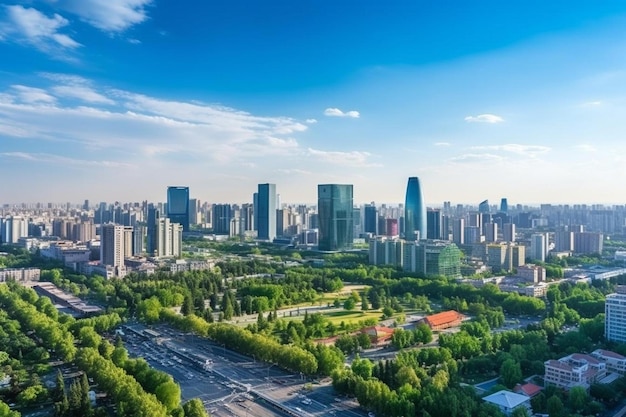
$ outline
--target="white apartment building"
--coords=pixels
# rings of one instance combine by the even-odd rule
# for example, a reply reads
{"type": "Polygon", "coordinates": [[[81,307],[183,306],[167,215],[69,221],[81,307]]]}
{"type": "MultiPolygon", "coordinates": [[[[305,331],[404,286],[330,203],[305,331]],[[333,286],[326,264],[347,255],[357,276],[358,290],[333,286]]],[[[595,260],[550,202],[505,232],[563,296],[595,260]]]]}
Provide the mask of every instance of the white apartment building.
{"type": "Polygon", "coordinates": [[[544,379],[546,386],[553,385],[568,390],[576,386],[581,386],[588,389],[591,384],[599,381],[606,376],[606,372],[607,368],[605,363],[590,355],[575,353],[557,360],[549,360],[544,363],[545,367],[545,372],[544,379]]]}
{"type": "Polygon", "coordinates": [[[626,342],[626,286],[617,286],[617,293],[606,295],[605,312],[605,337],[609,340],[619,342],[626,342]]]}

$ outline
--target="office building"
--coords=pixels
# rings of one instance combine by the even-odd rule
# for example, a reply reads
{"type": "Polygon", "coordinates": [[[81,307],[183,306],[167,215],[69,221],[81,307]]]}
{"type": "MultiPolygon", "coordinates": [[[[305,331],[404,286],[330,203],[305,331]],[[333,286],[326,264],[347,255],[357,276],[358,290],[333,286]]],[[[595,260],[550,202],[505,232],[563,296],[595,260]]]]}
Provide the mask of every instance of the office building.
{"type": "Polygon", "coordinates": [[[406,240],[414,240],[425,239],[427,235],[427,225],[426,208],[421,187],[420,182],[418,177],[410,177],[408,180],[405,199],[404,234],[406,240]]]}
{"type": "Polygon", "coordinates": [[[478,209],[479,213],[489,213],[490,211],[489,203],[488,200],[483,200],[479,205],[478,209]]]}
{"type": "Polygon", "coordinates": [[[212,225],[213,233],[226,235],[230,234],[230,228],[231,220],[233,217],[232,208],[230,204],[214,204],[212,207],[212,225]]]}
{"type": "Polygon", "coordinates": [[[500,207],[500,212],[503,213],[508,213],[508,202],[507,198],[501,198],[500,207]]]}
{"type": "Polygon", "coordinates": [[[378,212],[376,207],[374,203],[365,206],[364,211],[364,225],[363,229],[364,233],[368,234],[377,235],[378,233],[378,212]]]}
{"type": "Polygon", "coordinates": [[[318,201],[319,241],[318,245],[320,251],[335,251],[348,249],[352,248],[353,240],[353,185],[331,184],[325,184],[323,185],[318,185],[318,201]]]}
{"type": "Polygon", "coordinates": [[[277,197],[275,184],[264,183],[266,184],[258,184],[257,197],[257,208],[258,212],[256,217],[257,219],[257,239],[264,240],[272,241],[276,236],[276,223],[277,197]]]}
{"type": "Polygon", "coordinates": [[[626,343],[626,286],[621,285],[617,286],[616,293],[610,294],[606,296],[605,307],[605,336],[607,340],[623,343],[626,343]]]}
{"type": "Polygon", "coordinates": [[[424,241],[404,241],[403,250],[403,261],[401,266],[406,271],[418,273],[429,276],[439,275],[454,278],[461,277],[460,268],[462,253],[454,243],[439,241],[422,240],[424,241]]]}
{"type": "Polygon", "coordinates": [[[442,217],[441,210],[437,209],[427,209],[427,239],[434,239],[438,240],[443,238],[442,233],[442,217]]]}
{"type": "Polygon", "coordinates": [[[171,186],[167,190],[167,216],[172,223],[177,223],[182,225],[184,231],[189,231],[190,204],[189,197],[189,187],[171,186]]]}

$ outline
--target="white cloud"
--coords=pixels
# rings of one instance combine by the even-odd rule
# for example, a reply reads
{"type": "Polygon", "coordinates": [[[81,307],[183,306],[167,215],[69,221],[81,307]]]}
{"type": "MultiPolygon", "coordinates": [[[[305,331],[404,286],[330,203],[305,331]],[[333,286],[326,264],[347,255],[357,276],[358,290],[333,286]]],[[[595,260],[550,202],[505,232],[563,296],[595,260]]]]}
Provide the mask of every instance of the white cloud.
{"type": "Polygon", "coordinates": [[[437,142],[433,144],[435,145],[433,146],[442,147],[449,147],[452,145],[448,142],[437,142]]]}
{"type": "Polygon", "coordinates": [[[46,90],[38,88],[30,87],[22,85],[12,85],[11,87],[17,94],[21,102],[28,103],[52,103],[56,102],[56,98],[49,94],[46,90]]]}
{"type": "Polygon", "coordinates": [[[54,3],[59,7],[80,17],[80,19],[101,30],[107,32],[122,32],[135,25],[143,22],[148,18],[146,9],[152,2],[152,0],[60,0],[54,3]]]}
{"type": "Polygon", "coordinates": [[[453,162],[464,163],[485,162],[489,162],[500,161],[504,158],[496,154],[482,153],[478,154],[474,153],[465,154],[449,159],[453,162]]]}
{"type": "Polygon", "coordinates": [[[582,104],[583,107],[597,107],[602,105],[603,104],[602,101],[596,100],[595,101],[591,101],[583,103],[582,104]]]}
{"type": "Polygon", "coordinates": [[[588,144],[581,144],[574,146],[575,149],[581,151],[581,152],[592,153],[597,152],[597,148],[592,145],[588,144]]]}
{"type": "Polygon", "coordinates": [[[57,164],[67,166],[81,166],[94,167],[117,168],[125,167],[126,168],[132,167],[132,165],[119,162],[104,160],[87,160],[77,159],[59,155],[44,153],[12,152],[0,153],[0,157],[5,158],[22,160],[40,163],[46,163],[57,164]]]}
{"type": "Polygon", "coordinates": [[[314,124],[318,122],[317,120],[313,118],[309,118],[308,120],[307,118],[305,122],[308,124],[314,124]]]}
{"type": "Polygon", "coordinates": [[[306,176],[314,174],[310,171],[299,169],[277,169],[276,171],[282,174],[287,175],[302,175],[306,176]]]}
{"type": "Polygon", "coordinates": [[[505,120],[501,117],[493,114],[479,114],[481,115],[473,116],[468,116],[464,118],[465,121],[471,123],[475,122],[480,123],[486,123],[493,124],[502,122],[505,120]]]}
{"type": "Polygon", "coordinates": [[[354,110],[345,112],[337,108],[327,108],[324,112],[325,117],[326,116],[333,117],[340,117],[357,118],[361,117],[359,112],[354,110]]]}
{"type": "Polygon", "coordinates": [[[307,125],[288,117],[266,117],[214,104],[166,100],[130,92],[103,88],[84,78],[60,74],[47,74],[40,74],[51,84],[46,88],[34,89],[24,86],[0,92],[0,131],[7,136],[45,140],[62,140],[71,143],[72,149],[85,152],[106,150],[126,156],[145,157],[157,160],[164,160],[174,155],[183,155],[191,161],[227,163],[233,161],[242,161],[246,158],[253,160],[273,155],[288,156],[303,154],[294,135],[307,129],[307,125]],[[63,101],[51,102],[40,100],[25,101],[19,98],[24,92],[35,93],[44,97],[52,92],[60,97],[78,98],[89,104],[85,106],[73,106],[63,101]]]}
{"type": "Polygon", "coordinates": [[[116,103],[115,101],[99,93],[87,86],[81,85],[63,85],[52,87],[52,91],[57,95],[62,97],[78,99],[88,103],[107,104],[111,105],[116,103]]]}
{"type": "Polygon", "coordinates": [[[546,146],[540,145],[507,144],[500,145],[474,146],[470,149],[477,150],[497,151],[504,152],[512,153],[520,155],[531,157],[535,157],[541,154],[549,152],[552,148],[546,146]]]}
{"type": "Polygon", "coordinates": [[[69,22],[66,18],[56,13],[51,18],[34,8],[28,8],[18,5],[11,6],[5,6],[5,19],[0,24],[0,40],[7,41],[13,41],[32,46],[41,51],[61,59],[67,59],[66,52],[72,50],[82,45],[66,34],[61,33],[60,30],[67,26],[69,22]]]}
{"type": "Polygon", "coordinates": [[[345,166],[358,167],[377,167],[382,166],[379,164],[368,162],[371,155],[369,152],[353,151],[348,152],[334,151],[326,151],[309,148],[307,150],[308,155],[329,163],[345,166]]]}

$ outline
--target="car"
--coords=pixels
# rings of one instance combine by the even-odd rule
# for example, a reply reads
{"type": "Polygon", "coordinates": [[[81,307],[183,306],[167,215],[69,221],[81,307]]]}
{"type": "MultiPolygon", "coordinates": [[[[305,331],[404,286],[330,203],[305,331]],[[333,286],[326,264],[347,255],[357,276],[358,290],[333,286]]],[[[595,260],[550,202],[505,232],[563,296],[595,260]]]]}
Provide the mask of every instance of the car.
{"type": "Polygon", "coordinates": [[[301,404],[310,405],[312,402],[312,400],[308,398],[306,398],[301,401],[303,403],[301,404]]]}
{"type": "Polygon", "coordinates": [[[375,417],[375,414],[372,412],[368,412],[368,417],[375,417]]]}

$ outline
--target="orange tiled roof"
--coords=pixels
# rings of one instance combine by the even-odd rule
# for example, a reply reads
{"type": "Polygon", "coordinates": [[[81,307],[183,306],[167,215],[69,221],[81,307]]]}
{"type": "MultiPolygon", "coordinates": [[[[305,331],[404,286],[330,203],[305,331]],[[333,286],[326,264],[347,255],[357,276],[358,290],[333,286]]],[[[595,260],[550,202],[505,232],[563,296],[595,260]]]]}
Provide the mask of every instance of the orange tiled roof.
{"type": "Polygon", "coordinates": [[[432,326],[439,326],[454,322],[463,318],[464,316],[456,311],[450,310],[451,311],[446,311],[428,316],[426,318],[427,322],[432,326]]]}

